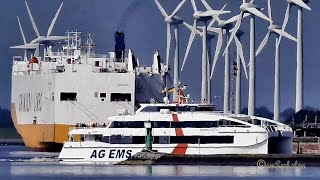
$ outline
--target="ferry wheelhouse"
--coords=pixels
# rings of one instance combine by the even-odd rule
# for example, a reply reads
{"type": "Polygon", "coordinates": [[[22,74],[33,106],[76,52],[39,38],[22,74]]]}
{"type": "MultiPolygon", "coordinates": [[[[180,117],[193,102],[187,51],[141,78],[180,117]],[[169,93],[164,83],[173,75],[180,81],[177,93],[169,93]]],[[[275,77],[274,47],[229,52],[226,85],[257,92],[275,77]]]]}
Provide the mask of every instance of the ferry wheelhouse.
{"type": "Polygon", "coordinates": [[[69,133],[69,141],[65,142],[58,159],[65,161],[76,161],[107,162],[114,163],[125,160],[144,149],[146,140],[146,129],[144,125],[145,121],[150,121],[152,125],[152,149],[162,153],[203,155],[218,154],[269,154],[273,153],[282,154],[292,154],[292,129],[286,125],[269,119],[253,116],[243,115],[227,114],[219,112],[215,112],[213,105],[187,104],[143,104],[137,111],[135,115],[126,115],[109,117],[110,122],[106,127],[84,128],[78,128],[72,129],[69,133]]]}

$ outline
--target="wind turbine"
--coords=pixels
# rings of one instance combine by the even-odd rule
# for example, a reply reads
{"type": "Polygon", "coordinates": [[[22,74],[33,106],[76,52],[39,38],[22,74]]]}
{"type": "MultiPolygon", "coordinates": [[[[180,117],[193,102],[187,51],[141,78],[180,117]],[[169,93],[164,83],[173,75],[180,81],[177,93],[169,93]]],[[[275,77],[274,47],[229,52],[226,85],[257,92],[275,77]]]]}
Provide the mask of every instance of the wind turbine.
{"type": "Polygon", "coordinates": [[[19,27],[23,40],[24,44],[23,45],[19,45],[10,47],[10,48],[19,49],[24,49],[24,61],[27,61],[27,51],[34,50],[38,48],[39,46],[40,45],[36,44],[27,43],[26,40],[23,29],[21,25],[19,17],[17,16],[18,23],[19,27]]]}
{"type": "MultiPolygon", "coordinates": [[[[311,10],[311,8],[301,0],[286,0],[288,4],[287,7],[283,25],[281,30],[285,30],[285,28],[289,19],[290,11],[292,6],[297,6],[298,10],[297,25],[297,59],[296,80],[296,105],[295,110],[296,112],[300,111],[303,107],[303,45],[302,38],[303,32],[302,23],[302,10],[303,8],[309,10],[311,10]]],[[[281,40],[282,36],[280,36],[279,41],[280,44],[281,40]]]]}
{"type": "MultiPolygon", "coordinates": [[[[232,23],[238,19],[238,16],[228,19],[230,20],[224,21],[226,20],[222,20],[217,16],[213,16],[213,19],[217,21],[218,23],[218,28],[211,28],[212,24],[213,25],[214,21],[210,22],[208,30],[214,32],[218,34],[218,39],[215,54],[211,71],[211,78],[212,80],[213,73],[219,56],[223,41],[223,34],[225,34],[226,43],[227,41],[228,43],[230,32],[229,34],[230,31],[233,27],[232,23]]],[[[226,52],[225,59],[225,65],[224,86],[224,106],[223,110],[225,113],[229,112],[230,92],[230,64],[229,47],[226,52]]],[[[241,42],[236,37],[237,55],[238,58],[240,52],[242,58],[241,59],[246,76],[247,77],[246,65],[244,60],[242,47],[241,43],[237,43],[237,42],[241,42]]],[[[207,10],[212,10],[212,9],[208,3],[204,0],[202,0],[203,3],[207,10]]],[[[248,14],[245,14],[244,17],[248,16],[248,14]]],[[[236,101],[240,100],[240,96],[237,100],[236,101]]],[[[236,88],[240,89],[239,87],[236,88]]],[[[240,61],[239,64],[240,66],[240,61]]],[[[240,72],[240,67],[239,70],[240,72]]],[[[239,85],[240,87],[240,82],[239,85]]]]}
{"type": "MultiPolygon", "coordinates": [[[[230,11],[210,10],[204,12],[197,9],[196,5],[194,0],[191,0],[194,12],[193,17],[194,17],[194,21],[192,29],[184,58],[183,65],[182,63],[181,72],[183,69],[190,50],[193,41],[197,30],[197,23],[199,22],[203,22],[203,32],[207,32],[207,21],[213,18],[212,17],[212,16],[217,15],[229,13],[230,11]]],[[[208,65],[207,60],[207,33],[203,33],[202,40],[203,49],[202,54],[202,71],[201,100],[202,103],[206,103],[209,101],[208,96],[208,86],[207,88],[208,82],[207,78],[208,80],[207,65],[208,65]]]]}
{"type": "Polygon", "coordinates": [[[171,27],[175,28],[174,29],[175,41],[175,48],[174,67],[174,83],[173,99],[175,99],[177,95],[179,82],[179,25],[183,23],[182,19],[176,16],[177,13],[185,2],[186,0],[181,1],[181,2],[176,8],[171,15],[168,15],[161,5],[158,0],[154,0],[161,13],[164,17],[165,18],[164,20],[167,24],[167,39],[166,58],[166,65],[169,66],[169,59],[171,40],[171,27]]]}
{"type": "Polygon", "coordinates": [[[267,43],[269,39],[272,34],[276,35],[275,54],[275,63],[274,86],[274,120],[279,121],[280,119],[280,107],[279,109],[280,104],[279,99],[280,85],[280,50],[279,45],[280,47],[279,40],[280,36],[283,36],[291,40],[296,41],[298,40],[283,30],[278,26],[273,24],[272,17],[271,0],[268,0],[268,12],[270,20],[269,22],[270,24],[268,28],[268,32],[263,40],[257,50],[256,55],[257,56],[265,46],[267,43]]]}
{"type": "MultiPolygon", "coordinates": [[[[210,66],[211,52],[211,42],[214,37],[215,39],[215,36],[213,32],[212,32],[208,29],[206,33],[207,33],[207,66],[207,97],[209,104],[211,101],[211,88],[210,71],[210,66]]],[[[201,38],[203,35],[204,31],[197,30],[200,29],[204,30],[203,29],[203,27],[197,27],[199,28],[196,30],[196,34],[198,34],[201,38]]],[[[192,32],[193,31],[193,27],[187,23],[185,22],[182,23],[192,32]]]]}
{"type": "Polygon", "coordinates": [[[268,21],[269,21],[269,18],[259,11],[262,9],[258,8],[254,3],[253,5],[253,0],[249,3],[246,2],[246,0],[243,0],[243,4],[240,7],[240,11],[241,11],[238,17],[237,21],[235,25],[234,30],[232,33],[226,48],[224,52],[224,56],[226,54],[227,50],[241,25],[242,19],[245,13],[249,13],[251,14],[250,21],[250,60],[249,65],[250,63],[249,78],[249,88],[248,109],[248,115],[255,115],[255,16],[257,16],[268,21]]]}
{"type": "Polygon", "coordinates": [[[241,109],[241,67],[240,63],[242,63],[246,78],[247,80],[248,78],[247,71],[245,62],[244,58],[243,49],[241,42],[241,38],[244,33],[240,30],[238,30],[235,37],[235,41],[237,48],[236,64],[237,63],[236,69],[237,67],[236,76],[236,95],[235,110],[235,114],[240,114],[241,109]]]}
{"type": "Polygon", "coordinates": [[[32,15],[29,7],[27,1],[25,1],[26,9],[27,7],[28,14],[34,30],[37,36],[38,37],[34,39],[29,43],[33,44],[38,43],[43,43],[47,49],[50,44],[50,41],[61,40],[63,40],[67,38],[66,36],[51,36],[51,32],[52,32],[54,26],[59,14],[61,9],[63,5],[63,1],[61,4],[52,21],[48,29],[47,34],[48,35],[40,35],[39,31],[37,27],[33,17],[32,15]]]}

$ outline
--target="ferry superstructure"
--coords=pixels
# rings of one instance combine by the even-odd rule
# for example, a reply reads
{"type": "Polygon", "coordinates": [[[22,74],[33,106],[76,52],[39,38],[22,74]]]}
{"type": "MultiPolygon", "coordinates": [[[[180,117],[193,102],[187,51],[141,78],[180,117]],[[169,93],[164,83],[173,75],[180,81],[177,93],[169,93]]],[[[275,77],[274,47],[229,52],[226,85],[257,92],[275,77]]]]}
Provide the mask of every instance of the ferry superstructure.
{"type": "Polygon", "coordinates": [[[292,129],[287,125],[268,119],[259,117],[244,115],[226,114],[218,112],[214,112],[212,106],[208,105],[190,104],[144,104],[134,115],[118,116],[110,117],[110,123],[107,127],[99,128],[78,128],[74,129],[69,132],[69,141],[65,142],[62,150],[58,158],[63,161],[100,162],[114,163],[125,160],[137,153],[145,149],[146,133],[145,122],[150,121],[152,125],[152,149],[160,153],[179,154],[207,155],[216,154],[292,154],[292,129]]]}
{"type": "MultiPolygon", "coordinates": [[[[94,42],[89,34],[86,41],[81,41],[81,32],[75,31],[73,32],[67,32],[59,50],[53,53],[53,48],[50,42],[43,42],[44,49],[44,53],[41,58],[38,52],[41,47],[39,42],[35,49],[26,49],[27,53],[29,57],[16,56],[13,58],[12,73],[12,102],[11,106],[14,125],[28,148],[36,150],[55,151],[60,151],[63,142],[67,140],[69,128],[77,125],[75,124],[108,124],[108,117],[120,114],[133,114],[140,103],[145,103],[150,101],[161,102],[163,97],[162,92],[163,86],[162,79],[167,67],[160,62],[160,58],[158,52],[153,53],[154,61],[151,60],[152,67],[144,67],[140,66],[139,61],[130,49],[126,53],[125,48],[124,33],[120,32],[115,32],[115,51],[104,55],[94,53],[94,42]]],[[[152,59],[152,53],[149,58],[152,59]]]]}

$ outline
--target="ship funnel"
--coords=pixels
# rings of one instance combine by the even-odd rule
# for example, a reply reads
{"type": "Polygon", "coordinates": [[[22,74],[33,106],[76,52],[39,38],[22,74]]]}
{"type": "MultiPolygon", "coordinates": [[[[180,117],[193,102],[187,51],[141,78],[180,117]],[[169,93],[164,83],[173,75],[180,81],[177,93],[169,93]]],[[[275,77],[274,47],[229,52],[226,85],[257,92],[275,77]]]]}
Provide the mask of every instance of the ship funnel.
{"type": "Polygon", "coordinates": [[[125,43],[124,36],[125,36],[123,32],[117,31],[114,36],[115,36],[115,49],[116,59],[119,59],[124,60],[125,47],[125,43]]]}

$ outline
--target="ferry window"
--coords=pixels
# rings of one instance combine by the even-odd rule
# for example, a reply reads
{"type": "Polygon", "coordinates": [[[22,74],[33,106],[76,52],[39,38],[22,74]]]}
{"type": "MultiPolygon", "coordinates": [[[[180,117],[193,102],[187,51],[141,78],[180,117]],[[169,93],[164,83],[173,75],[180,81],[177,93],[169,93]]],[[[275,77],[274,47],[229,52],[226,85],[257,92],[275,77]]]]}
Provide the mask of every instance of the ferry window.
{"type": "Polygon", "coordinates": [[[219,120],[219,126],[223,126],[227,125],[227,120],[219,120]]]}
{"type": "Polygon", "coordinates": [[[110,137],[108,136],[103,136],[102,141],[102,142],[109,143],[110,141],[110,137]]]}
{"type": "Polygon", "coordinates": [[[142,112],[157,112],[158,110],[159,109],[155,106],[146,106],[148,107],[144,107],[141,111],[142,112]]]}
{"type": "Polygon", "coordinates": [[[106,93],[100,93],[100,98],[106,98],[106,93]]]}
{"type": "Polygon", "coordinates": [[[113,134],[110,138],[110,143],[115,144],[132,144],[132,137],[130,136],[114,135],[113,134]]]}
{"type": "Polygon", "coordinates": [[[218,122],[216,121],[200,121],[202,122],[196,121],[186,121],[184,122],[171,122],[171,127],[174,128],[209,128],[218,127],[218,122]]]}
{"type": "Polygon", "coordinates": [[[230,121],[230,125],[233,126],[244,126],[244,124],[238,122],[230,121]]]}
{"type": "Polygon", "coordinates": [[[255,119],[253,120],[254,124],[255,125],[261,125],[261,120],[255,119]]]}
{"type": "Polygon", "coordinates": [[[170,122],[166,121],[155,121],[154,124],[154,128],[170,128],[170,122]]]}
{"type": "Polygon", "coordinates": [[[145,144],[145,137],[143,136],[133,136],[132,139],[132,144],[145,144]]]}
{"type": "Polygon", "coordinates": [[[67,92],[61,92],[60,95],[60,101],[76,101],[77,99],[77,93],[72,93],[74,92],[69,93],[71,92],[65,93],[67,92]]]}
{"type": "Polygon", "coordinates": [[[131,102],[131,94],[129,93],[111,93],[111,101],[127,101],[131,102]]]}
{"type": "Polygon", "coordinates": [[[142,121],[126,121],[122,122],[114,121],[110,126],[110,128],[144,128],[144,122],[142,121]]]}
{"type": "Polygon", "coordinates": [[[101,135],[94,135],[94,140],[97,141],[101,142],[103,138],[103,136],[101,135]]]}
{"type": "Polygon", "coordinates": [[[214,110],[213,106],[198,106],[200,107],[196,107],[195,111],[213,111],[214,110]]]}
{"type": "Polygon", "coordinates": [[[179,143],[197,144],[199,143],[204,144],[214,144],[219,143],[226,144],[230,144],[234,143],[234,136],[171,136],[170,139],[170,143],[174,144],[179,143]]]}
{"type": "Polygon", "coordinates": [[[168,136],[159,136],[159,144],[170,144],[170,137],[168,136]]]}

